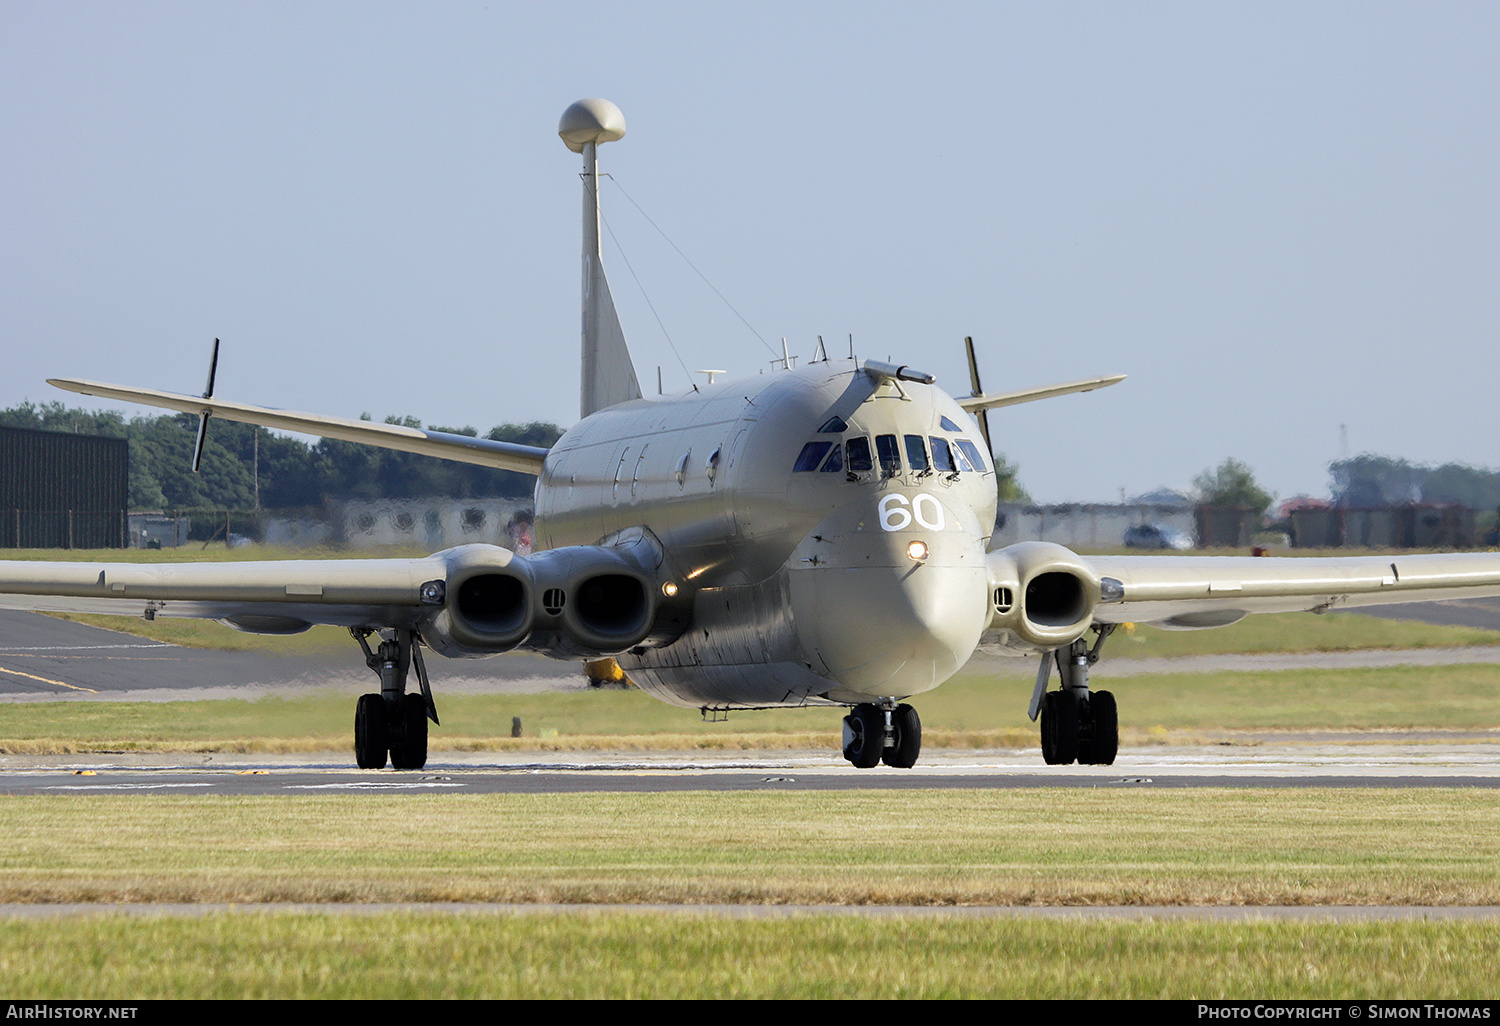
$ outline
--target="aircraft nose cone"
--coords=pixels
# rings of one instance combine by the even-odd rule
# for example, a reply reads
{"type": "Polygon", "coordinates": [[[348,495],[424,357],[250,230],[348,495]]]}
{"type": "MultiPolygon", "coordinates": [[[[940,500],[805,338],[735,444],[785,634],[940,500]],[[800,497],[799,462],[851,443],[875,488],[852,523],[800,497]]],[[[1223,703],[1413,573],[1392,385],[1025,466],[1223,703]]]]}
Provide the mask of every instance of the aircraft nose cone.
{"type": "Polygon", "coordinates": [[[936,687],[963,665],[972,653],[989,619],[988,580],[980,541],[960,533],[889,532],[878,530],[821,536],[838,539],[836,546],[826,542],[814,556],[802,556],[789,565],[792,604],[797,629],[810,663],[836,683],[829,697],[853,701],[906,696],[936,687]],[[927,546],[926,560],[911,559],[909,545],[918,540],[927,546]]]}

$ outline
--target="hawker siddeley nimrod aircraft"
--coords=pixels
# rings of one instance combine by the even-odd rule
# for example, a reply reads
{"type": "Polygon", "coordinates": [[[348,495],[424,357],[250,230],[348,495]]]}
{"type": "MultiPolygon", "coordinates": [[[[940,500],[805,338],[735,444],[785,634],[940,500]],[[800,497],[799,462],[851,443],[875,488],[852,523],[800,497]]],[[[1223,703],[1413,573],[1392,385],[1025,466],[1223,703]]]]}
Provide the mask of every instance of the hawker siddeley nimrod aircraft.
{"type": "Polygon", "coordinates": [[[921,721],[907,699],[941,685],[979,649],[1041,657],[1029,713],[1039,719],[1046,762],[1111,764],[1118,744],[1117,706],[1110,692],[1089,690],[1089,671],[1111,631],[1126,620],[1175,629],[1219,628],[1250,614],[1500,594],[1500,554],[1292,558],[1082,556],[1054,543],[1028,542],[990,550],[997,495],[984,418],[989,409],[1113,385],[1120,376],[988,395],[980,388],[970,347],[972,394],[954,398],[910,365],[830,359],[649,401],[640,390],[600,262],[596,147],[624,136],[624,117],[606,100],[582,100],[564,112],[559,134],[584,161],[582,419],[550,449],[237,404],[206,395],[197,397],[70,380],[52,382],[64,389],[201,415],[198,449],[211,416],[537,475],[534,555],[466,544],[422,558],[152,565],[29,562],[0,564],[0,606],[218,619],[241,630],[279,635],[326,623],[350,628],[381,688],[357,700],[354,752],[361,768],[424,766],[428,720],[438,721],[420,649],[474,658],[517,649],[594,662],[612,658],[638,686],[660,700],[709,713],[786,706],[846,706],[842,755],[857,766],[911,767],[920,755],[921,721]],[[1047,690],[1055,663],[1062,687],[1047,690]],[[414,666],[421,690],[406,690],[414,666]]]}

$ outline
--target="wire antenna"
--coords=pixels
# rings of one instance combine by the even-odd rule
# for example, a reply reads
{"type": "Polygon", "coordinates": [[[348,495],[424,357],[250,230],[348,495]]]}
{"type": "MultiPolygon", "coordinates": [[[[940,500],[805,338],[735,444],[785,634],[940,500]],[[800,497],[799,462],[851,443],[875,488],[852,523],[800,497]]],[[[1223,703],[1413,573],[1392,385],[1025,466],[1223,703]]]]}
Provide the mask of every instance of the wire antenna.
{"type": "Polygon", "coordinates": [[[725,305],[760,342],[769,351],[775,356],[777,351],[747,320],[712,282],[692,261],[629,194],[622,187],[617,180],[611,177],[611,182],[657,231],[672,248],[704,282],[725,305]]]}

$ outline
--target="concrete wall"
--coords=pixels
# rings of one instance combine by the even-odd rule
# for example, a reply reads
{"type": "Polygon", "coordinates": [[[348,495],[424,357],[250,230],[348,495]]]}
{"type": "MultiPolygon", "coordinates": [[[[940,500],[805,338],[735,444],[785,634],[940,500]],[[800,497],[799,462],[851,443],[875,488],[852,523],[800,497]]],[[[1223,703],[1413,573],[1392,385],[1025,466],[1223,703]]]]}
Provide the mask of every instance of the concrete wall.
{"type": "Polygon", "coordinates": [[[1088,504],[1028,505],[1002,502],[997,512],[997,529],[991,543],[992,547],[1001,547],[1021,541],[1034,540],[1053,542],[1070,547],[1099,548],[1119,548],[1123,546],[1124,532],[1131,527],[1150,523],[1196,540],[1193,509],[1189,507],[1119,504],[1088,504]]]}

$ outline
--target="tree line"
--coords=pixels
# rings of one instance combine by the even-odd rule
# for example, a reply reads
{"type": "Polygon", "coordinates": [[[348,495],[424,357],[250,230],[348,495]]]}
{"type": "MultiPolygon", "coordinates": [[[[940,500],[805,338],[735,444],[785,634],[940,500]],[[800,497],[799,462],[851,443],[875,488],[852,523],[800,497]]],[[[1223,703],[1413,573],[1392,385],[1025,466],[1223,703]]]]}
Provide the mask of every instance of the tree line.
{"type": "MultiPolygon", "coordinates": [[[[128,504],[132,510],[210,508],[231,509],[315,507],[330,499],[366,499],[444,496],[459,498],[518,498],[532,494],[533,476],[330,439],[308,442],[254,426],[218,419],[211,420],[200,473],[194,475],[190,465],[199,419],[190,413],[127,417],[118,412],[66,407],[60,402],[37,404],[28,402],[0,411],[0,426],[125,438],[129,446],[128,504]]],[[[496,425],[484,438],[549,448],[563,433],[554,423],[496,425]]],[[[430,426],[426,429],[478,437],[475,428],[430,426]]],[[[384,422],[422,429],[415,417],[386,417],[384,422]]]]}

